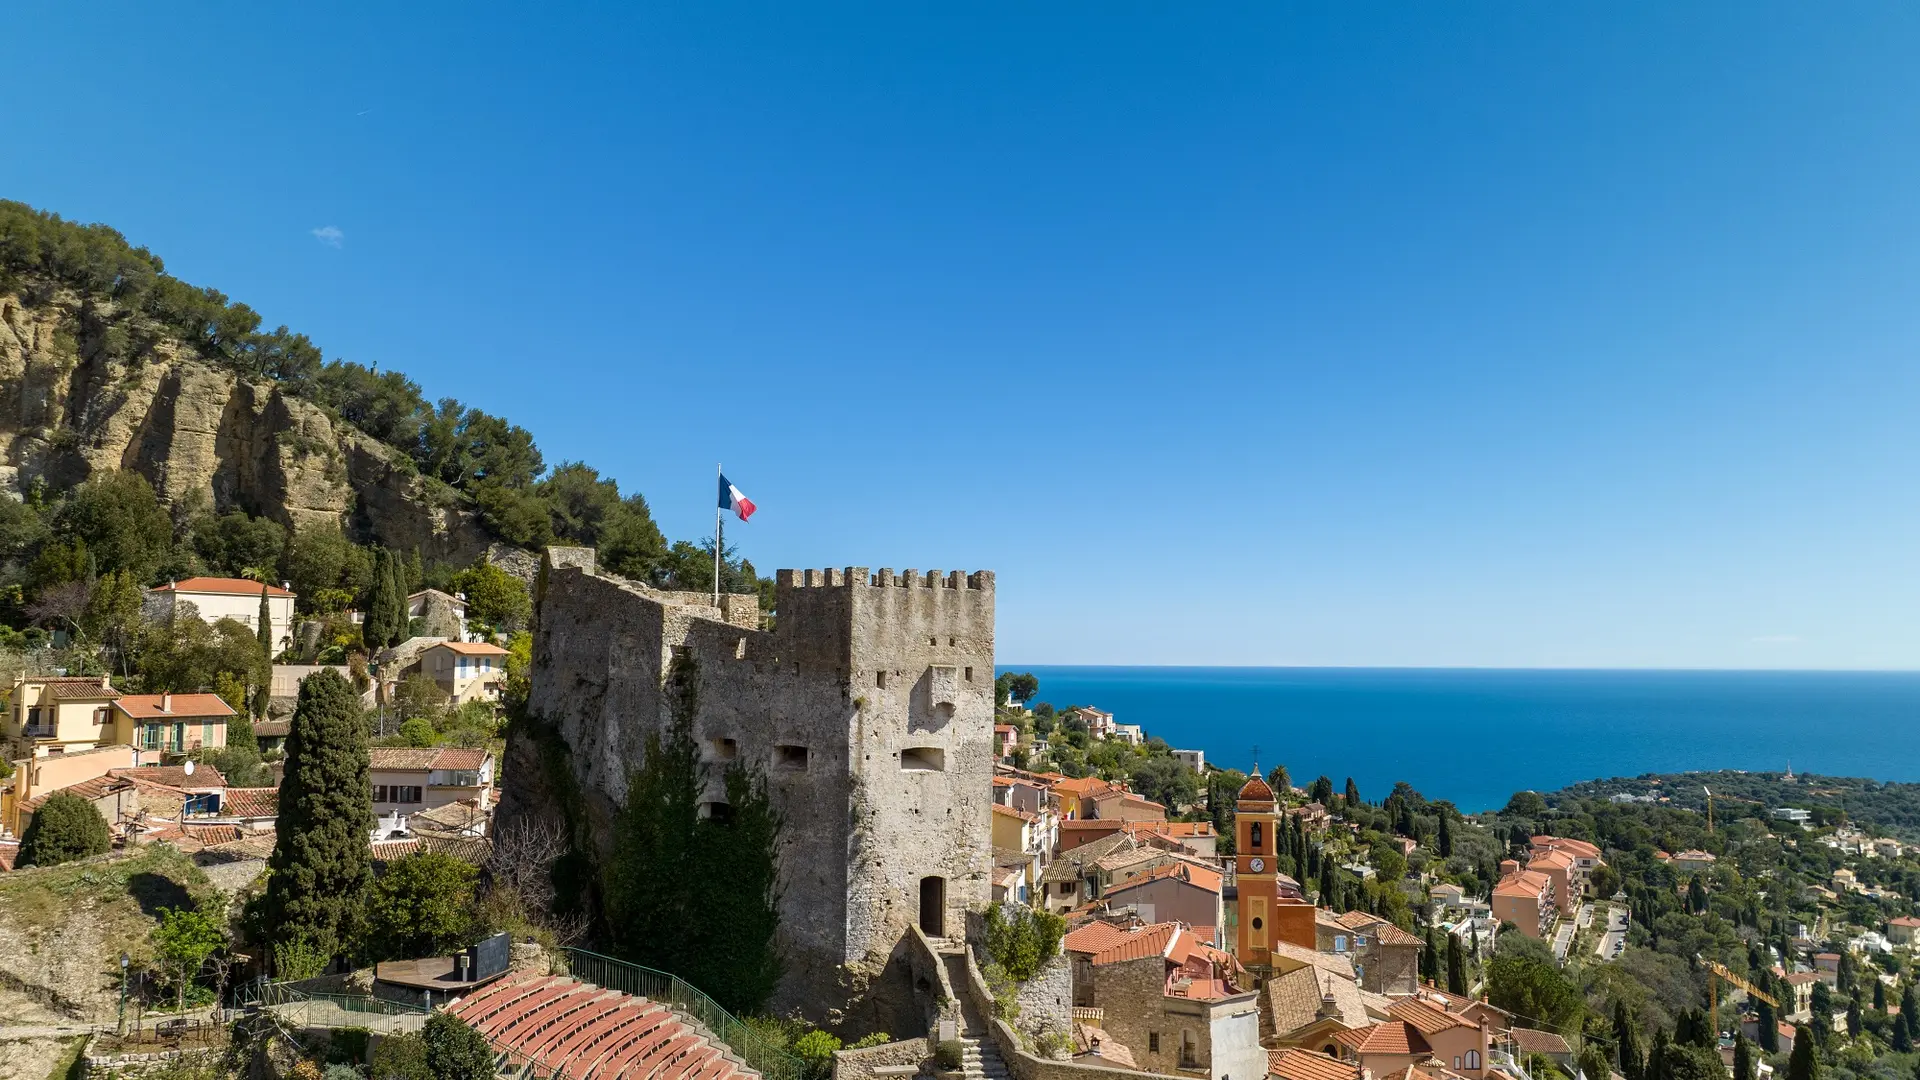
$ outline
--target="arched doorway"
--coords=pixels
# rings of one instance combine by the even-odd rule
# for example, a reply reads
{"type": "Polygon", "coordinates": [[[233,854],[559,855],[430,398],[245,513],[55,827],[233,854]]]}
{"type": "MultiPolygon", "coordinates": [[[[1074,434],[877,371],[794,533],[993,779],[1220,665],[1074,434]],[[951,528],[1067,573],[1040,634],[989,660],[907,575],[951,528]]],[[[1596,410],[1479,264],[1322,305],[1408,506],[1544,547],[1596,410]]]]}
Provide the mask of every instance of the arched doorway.
{"type": "Polygon", "coordinates": [[[945,938],[946,883],[944,877],[928,876],[920,879],[920,911],[919,922],[921,930],[929,937],[945,938]]]}

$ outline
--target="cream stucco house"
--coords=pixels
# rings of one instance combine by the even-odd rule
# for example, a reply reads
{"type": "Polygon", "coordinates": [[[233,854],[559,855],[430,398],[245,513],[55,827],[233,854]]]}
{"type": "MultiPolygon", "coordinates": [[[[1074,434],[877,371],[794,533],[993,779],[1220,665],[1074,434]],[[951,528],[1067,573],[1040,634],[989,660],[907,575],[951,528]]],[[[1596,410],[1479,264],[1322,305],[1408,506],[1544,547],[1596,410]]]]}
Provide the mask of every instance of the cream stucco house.
{"type": "Polygon", "coordinates": [[[222,619],[232,619],[250,628],[256,628],[262,591],[266,592],[275,654],[291,646],[295,595],[284,588],[242,578],[193,577],[151,589],[151,595],[164,599],[172,612],[183,603],[191,604],[199,617],[210,625],[222,619]]]}

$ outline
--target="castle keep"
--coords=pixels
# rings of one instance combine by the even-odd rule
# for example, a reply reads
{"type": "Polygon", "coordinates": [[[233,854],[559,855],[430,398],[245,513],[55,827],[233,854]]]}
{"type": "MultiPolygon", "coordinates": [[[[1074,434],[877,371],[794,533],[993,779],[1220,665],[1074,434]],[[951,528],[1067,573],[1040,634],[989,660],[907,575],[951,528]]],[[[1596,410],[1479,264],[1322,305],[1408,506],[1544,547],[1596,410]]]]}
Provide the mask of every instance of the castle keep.
{"type": "MultiPolygon", "coordinates": [[[[817,1015],[870,991],[914,922],[932,936],[963,934],[966,909],[990,899],[994,582],[992,573],[843,570],[778,571],[774,630],[762,631],[755,597],[668,593],[595,572],[590,549],[551,549],[537,600],[530,709],[566,740],[573,775],[605,821],[624,800],[628,773],[639,763],[648,733],[665,729],[674,714],[664,683],[675,664],[693,688],[692,732],[708,761],[748,760],[764,767],[772,800],[786,817],[781,846],[780,942],[789,970],[773,1005],[817,1015]]],[[[725,814],[716,768],[705,812],[725,814]]]]}

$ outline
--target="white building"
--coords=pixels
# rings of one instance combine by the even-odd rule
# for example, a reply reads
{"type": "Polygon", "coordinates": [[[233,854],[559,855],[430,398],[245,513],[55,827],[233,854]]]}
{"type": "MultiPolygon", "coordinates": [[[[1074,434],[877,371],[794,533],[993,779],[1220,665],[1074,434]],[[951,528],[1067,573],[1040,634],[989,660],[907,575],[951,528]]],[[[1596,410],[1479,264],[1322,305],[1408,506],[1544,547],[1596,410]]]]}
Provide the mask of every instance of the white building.
{"type": "Polygon", "coordinates": [[[1175,749],[1170,751],[1171,755],[1196,773],[1205,773],[1204,751],[1199,750],[1189,750],[1175,749]]]}
{"type": "Polygon", "coordinates": [[[276,654],[291,646],[295,594],[285,588],[241,578],[194,577],[151,589],[150,594],[165,603],[170,614],[176,613],[183,604],[191,604],[198,617],[210,625],[224,619],[231,619],[250,628],[256,628],[262,592],[265,591],[272,630],[273,649],[276,654]]]}

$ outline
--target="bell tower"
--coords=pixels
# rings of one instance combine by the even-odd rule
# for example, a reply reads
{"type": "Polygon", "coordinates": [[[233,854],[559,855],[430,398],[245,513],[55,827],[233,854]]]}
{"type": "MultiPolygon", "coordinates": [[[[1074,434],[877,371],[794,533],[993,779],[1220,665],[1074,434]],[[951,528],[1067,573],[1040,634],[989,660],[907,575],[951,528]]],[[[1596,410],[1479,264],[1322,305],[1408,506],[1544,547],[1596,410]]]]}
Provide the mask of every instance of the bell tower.
{"type": "Polygon", "coordinates": [[[1235,955],[1248,969],[1263,973],[1271,968],[1270,949],[1276,933],[1275,921],[1280,903],[1276,863],[1278,815],[1275,794],[1256,768],[1236,797],[1237,919],[1235,955]]]}

